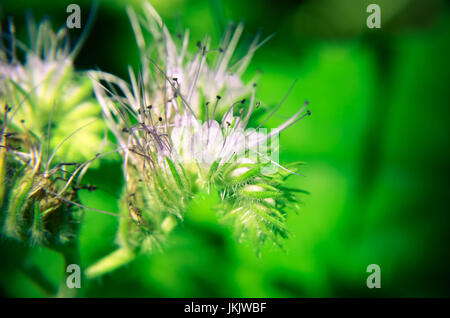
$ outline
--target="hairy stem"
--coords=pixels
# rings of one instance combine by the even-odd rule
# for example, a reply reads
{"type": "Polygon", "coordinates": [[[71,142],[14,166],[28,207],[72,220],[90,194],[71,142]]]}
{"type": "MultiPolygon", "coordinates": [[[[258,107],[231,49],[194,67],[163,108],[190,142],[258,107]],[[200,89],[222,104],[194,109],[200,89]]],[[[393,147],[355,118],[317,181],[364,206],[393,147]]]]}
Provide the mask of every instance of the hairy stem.
{"type": "Polygon", "coordinates": [[[132,261],[135,257],[135,253],[127,248],[123,247],[116,250],[110,254],[104,257],[86,269],[85,274],[86,278],[90,279],[101,276],[109,272],[113,271],[122,266],[132,261]]]}
{"type": "MultiPolygon", "coordinates": [[[[113,271],[127,264],[132,261],[136,258],[136,253],[127,247],[121,247],[116,250],[108,255],[102,258],[87,268],[84,274],[86,278],[90,279],[94,278],[99,277],[105,274],[113,271]]],[[[176,220],[171,216],[167,216],[163,221],[161,225],[161,229],[165,234],[169,234],[176,226],[176,220]]]]}

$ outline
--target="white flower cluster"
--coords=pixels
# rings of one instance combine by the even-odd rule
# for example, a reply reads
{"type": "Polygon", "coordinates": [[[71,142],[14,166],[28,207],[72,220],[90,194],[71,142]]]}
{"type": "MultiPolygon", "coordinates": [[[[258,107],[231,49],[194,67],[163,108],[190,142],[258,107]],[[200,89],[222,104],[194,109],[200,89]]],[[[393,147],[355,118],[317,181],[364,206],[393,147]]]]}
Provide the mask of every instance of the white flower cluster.
{"type": "MultiPolygon", "coordinates": [[[[217,49],[211,48],[209,36],[197,43],[197,48],[193,54],[189,53],[189,31],[185,32],[180,43],[176,44],[160,17],[151,5],[146,4],[143,17],[139,17],[129,9],[129,14],[141,55],[142,68],[137,75],[129,68],[131,85],[111,74],[95,71],[90,73],[94,86],[94,90],[110,127],[117,139],[123,154],[129,213],[140,226],[147,220],[153,229],[172,216],[181,221],[188,203],[195,193],[204,189],[217,189],[223,199],[220,210],[225,219],[235,215],[242,232],[250,232],[260,241],[269,236],[273,239],[284,230],[284,207],[292,197],[292,193],[282,189],[282,179],[293,172],[278,164],[278,134],[310,113],[305,105],[282,125],[269,131],[261,128],[267,119],[254,129],[248,126],[252,114],[259,105],[255,97],[256,85],[253,81],[245,83],[240,79],[259,45],[259,37],[255,38],[246,54],[234,64],[230,64],[243,29],[242,23],[228,30],[217,49]],[[153,41],[148,43],[145,32],[149,33],[153,41]],[[144,187],[137,185],[141,182],[145,183],[144,187]]],[[[144,238],[134,238],[135,245],[144,238]]],[[[157,233],[168,232],[161,228],[157,233]]],[[[122,241],[131,240],[122,236],[122,241]]]]}

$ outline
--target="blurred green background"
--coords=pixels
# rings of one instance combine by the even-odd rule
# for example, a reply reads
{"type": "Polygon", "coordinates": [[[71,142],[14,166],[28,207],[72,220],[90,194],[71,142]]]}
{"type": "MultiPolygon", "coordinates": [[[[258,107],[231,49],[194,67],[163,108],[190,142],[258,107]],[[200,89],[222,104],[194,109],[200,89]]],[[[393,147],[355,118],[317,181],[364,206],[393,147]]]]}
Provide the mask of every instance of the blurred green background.
{"type": "MultiPolygon", "coordinates": [[[[435,0],[379,0],[375,1],[335,0],[295,1],[284,0],[254,1],[232,0],[152,0],[153,4],[173,32],[190,27],[192,45],[207,32],[217,42],[228,21],[246,21],[246,32],[240,43],[243,51],[261,27],[266,37],[275,31],[276,35],[258,51],[245,76],[249,78],[262,69],[257,95],[269,107],[275,107],[296,78],[299,82],[280,111],[267,123],[267,127],[275,127],[296,111],[306,98],[310,101],[312,115],[281,134],[281,162],[307,161],[302,177],[293,176],[288,182],[311,193],[302,197],[302,210],[290,214],[288,221],[292,236],[285,243],[284,251],[267,245],[259,258],[250,245],[236,243],[229,228],[218,225],[211,210],[217,199],[202,195],[196,198],[187,215],[186,223],[174,232],[164,251],[141,257],[125,267],[83,286],[84,297],[415,297],[450,296],[449,216],[449,166],[450,35],[449,2],[435,0]],[[375,2],[381,6],[381,29],[368,29],[366,6],[375,2]],[[368,264],[379,264],[381,268],[381,289],[368,289],[366,284],[368,264]]],[[[127,64],[138,66],[138,52],[124,7],[130,3],[138,9],[140,1],[104,1],[100,3],[94,25],[76,62],[80,69],[97,68],[127,78],[127,64]]],[[[90,1],[46,1],[4,0],[0,4],[3,18],[12,14],[20,36],[25,34],[25,9],[30,9],[37,21],[48,15],[56,28],[65,24],[67,4],[75,2],[82,7],[82,25],[86,21],[91,5],[90,1]]],[[[114,241],[117,219],[87,210],[81,232],[81,249],[83,265],[89,265],[115,248],[114,241]]],[[[44,295],[16,265],[22,254],[21,248],[2,241],[0,245],[0,292],[8,297],[40,297],[44,295]]],[[[88,181],[98,184],[100,191],[82,194],[84,204],[115,212],[122,179],[120,161],[110,160],[88,174],[88,181]]],[[[38,266],[56,286],[64,273],[62,258],[52,251],[36,248],[27,257],[27,262],[38,266]]],[[[72,31],[74,40],[80,34],[72,31]]]]}

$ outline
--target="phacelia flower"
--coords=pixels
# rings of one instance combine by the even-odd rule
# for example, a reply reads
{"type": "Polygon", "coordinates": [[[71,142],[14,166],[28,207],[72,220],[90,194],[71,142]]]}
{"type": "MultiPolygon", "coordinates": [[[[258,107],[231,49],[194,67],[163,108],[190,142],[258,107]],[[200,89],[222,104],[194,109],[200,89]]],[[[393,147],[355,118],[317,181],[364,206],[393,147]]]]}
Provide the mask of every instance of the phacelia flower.
{"type": "Polygon", "coordinates": [[[252,81],[246,84],[241,78],[256,49],[261,45],[257,36],[246,54],[235,64],[230,63],[242,32],[242,24],[228,30],[218,48],[212,48],[208,36],[198,43],[197,50],[191,54],[188,50],[189,34],[187,30],[179,44],[173,38],[155,10],[148,3],[144,8],[144,17],[140,18],[130,9],[129,14],[141,54],[142,68],[137,75],[130,67],[131,85],[116,76],[102,72],[91,72],[95,92],[109,126],[116,137],[122,152],[126,185],[122,201],[123,207],[119,235],[119,245],[133,251],[149,251],[160,243],[177,223],[181,222],[192,198],[200,191],[217,192],[222,200],[217,209],[222,220],[233,224],[240,238],[249,238],[258,246],[269,239],[276,243],[288,233],[285,220],[287,207],[295,207],[296,201],[293,191],[285,186],[284,181],[293,171],[278,164],[278,134],[309,114],[305,104],[300,110],[279,127],[271,130],[261,128],[266,119],[257,127],[249,128],[250,117],[260,104],[256,99],[256,84],[252,81]],[[144,31],[148,31],[154,40],[149,43],[145,41],[144,31]]]}
{"type": "Polygon", "coordinates": [[[73,241],[77,234],[81,215],[80,203],[77,191],[82,188],[93,189],[93,187],[80,184],[81,179],[89,166],[96,158],[102,142],[100,135],[103,126],[98,117],[100,113],[98,105],[92,93],[91,79],[81,73],[75,72],[73,65],[74,51],[70,51],[67,37],[64,28],[54,34],[47,20],[36,26],[32,21],[28,24],[31,42],[28,48],[15,38],[14,26],[10,23],[10,31],[1,37],[7,39],[8,44],[2,43],[0,53],[0,103],[4,106],[0,113],[0,208],[1,234],[26,243],[43,245],[57,249],[61,246],[73,241]],[[24,56],[23,62],[17,58],[16,50],[23,50],[24,56]]]}

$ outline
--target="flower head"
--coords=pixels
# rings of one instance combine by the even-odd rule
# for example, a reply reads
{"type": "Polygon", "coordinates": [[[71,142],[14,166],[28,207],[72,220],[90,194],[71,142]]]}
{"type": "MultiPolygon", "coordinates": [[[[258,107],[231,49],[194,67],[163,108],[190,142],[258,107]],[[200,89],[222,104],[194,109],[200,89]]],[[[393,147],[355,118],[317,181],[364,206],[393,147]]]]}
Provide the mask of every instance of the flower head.
{"type": "Polygon", "coordinates": [[[39,244],[52,247],[70,242],[77,234],[81,213],[78,192],[81,188],[90,188],[80,184],[81,178],[90,164],[98,157],[94,155],[99,150],[101,142],[99,135],[102,126],[97,117],[99,111],[91,90],[91,84],[88,77],[74,71],[73,62],[74,51],[70,51],[67,37],[64,28],[54,34],[47,20],[37,26],[30,21],[28,25],[31,41],[29,48],[16,40],[13,23],[10,27],[10,33],[3,36],[9,40],[8,45],[2,44],[0,52],[0,103],[5,106],[0,111],[0,208],[1,234],[31,244],[39,244]],[[18,59],[16,53],[18,49],[24,50],[24,62],[18,59]]]}
{"type": "Polygon", "coordinates": [[[123,154],[126,187],[124,197],[124,209],[130,217],[123,218],[119,237],[122,245],[148,250],[161,241],[176,223],[181,221],[193,196],[200,191],[216,191],[223,200],[217,209],[223,220],[233,223],[240,237],[248,237],[258,245],[268,238],[278,243],[278,237],[287,237],[287,231],[285,223],[286,207],[291,203],[295,204],[295,197],[292,191],[284,186],[284,179],[293,172],[278,164],[278,134],[310,113],[306,108],[307,103],[294,115],[278,128],[268,131],[260,128],[265,121],[255,128],[249,129],[249,121],[259,103],[256,99],[256,85],[245,83],[240,79],[254,52],[260,45],[257,37],[246,54],[236,65],[229,65],[242,31],[242,25],[235,26],[234,32],[230,29],[222,40],[219,49],[211,49],[208,36],[198,43],[198,49],[191,55],[188,51],[188,30],[184,36],[182,42],[177,45],[159,16],[151,6],[147,5],[144,9],[145,16],[141,23],[133,11],[129,13],[141,54],[142,69],[137,76],[130,67],[131,86],[121,79],[103,72],[91,72],[94,84],[94,90],[110,127],[117,139],[123,154]],[[149,46],[144,39],[143,29],[151,32],[154,40],[149,46]]]}

